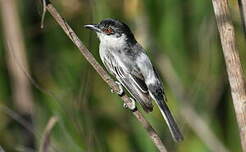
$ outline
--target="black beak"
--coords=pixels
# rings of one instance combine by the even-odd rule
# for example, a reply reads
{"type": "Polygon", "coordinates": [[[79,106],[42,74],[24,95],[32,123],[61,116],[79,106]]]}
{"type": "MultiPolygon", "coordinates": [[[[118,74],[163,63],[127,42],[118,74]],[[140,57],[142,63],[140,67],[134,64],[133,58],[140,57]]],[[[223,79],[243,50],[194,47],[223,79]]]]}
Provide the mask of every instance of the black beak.
{"type": "Polygon", "coordinates": [[[97,24],[90,24],[88,25],[84,25],[84,27],[96,32],[101,32],[101,31],[97,24]]]}

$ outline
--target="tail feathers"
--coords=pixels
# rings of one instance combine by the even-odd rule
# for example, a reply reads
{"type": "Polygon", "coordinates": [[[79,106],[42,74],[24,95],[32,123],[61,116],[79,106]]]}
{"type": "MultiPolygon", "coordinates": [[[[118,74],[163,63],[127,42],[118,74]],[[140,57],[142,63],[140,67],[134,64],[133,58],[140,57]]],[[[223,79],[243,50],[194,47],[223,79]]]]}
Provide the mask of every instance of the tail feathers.
{"type": "Polygon", "coordinates": [[[156,101],[159,108],[161,112],[161,113],[165,120],[167,124],[173,138],[175,142],[179,142],[183,140],[183,136],[178,127],[177,124],[174,119],[166,103],[162,101],[156,101]]]}

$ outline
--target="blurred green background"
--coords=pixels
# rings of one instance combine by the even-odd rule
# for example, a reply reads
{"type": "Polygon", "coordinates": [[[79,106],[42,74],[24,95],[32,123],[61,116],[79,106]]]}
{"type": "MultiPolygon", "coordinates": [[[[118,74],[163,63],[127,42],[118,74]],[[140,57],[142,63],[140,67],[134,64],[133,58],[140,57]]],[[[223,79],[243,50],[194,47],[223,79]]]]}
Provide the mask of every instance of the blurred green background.
{"type": "MultiPolygon", "coordinates": [[[[154,152],[158,151],[142,127],[129,111],[123,108],[123,103],[117,95],[111,93],[110,89],[83,57],[48,12],[44,22],[44,29],[40,28],[42,10],[40,2],[33,0],[17,1],[11,0],[1,0],[0,49],[0,145],[6,152],[33,151],[38,151],[48,122],[51,117],[57,117],[58,121],[50,132],[50,140],[48,144],[49,151],[53,152],[154,152]],[[20,39],[11,41],[7,31],[11,28],[12,24],[4,24],[6,20],[11,19],[11,15],[3,4],[12,1],[9,5],[16,3],[14,8],[18,20],[12,26],[20,28],[20,39]],[[25,53],[26,58],[21,58],[26,61],[19,61],[16,54],[19,50],[25,53]],[[14,49],[13,43],[22,43],[23,50],[14,49]],[[27,91],[23,98],[18,98],[18,93],[27,91]],[[19,71],[24,78],[16,76],[15,71],[19,71]],[[18,83],[18,77],[21,82],[28,84],[18,83]]],[[[56,8],[78,35],[83,42],[101,64],[98,53],[98,40],[95,34],[84,28],[84,24],[96,23],[105,18],[114,18],[122,21],[129,25],[139,43],[143,45],[154,64],[158,67],[164,83],[169,105],[186,139],[178,144],[174,143],[159,110],[155,107],[153,112],[149,114],[143,113],[158,133],[169,151],[174,152],[241,152],[240,141],[222,52],[211,1],[191,0],[81,0],[56,0],[52,1],[56,8]]],[[[246,51],[245,39],[241,24],[237,1],[229,0],[230,9],[234,26],[236,30],[236,38],[244,70],[246,65],[246,51]]],[[[18,33],[10,29],[14,36],[18,37],[18,33]]]]}

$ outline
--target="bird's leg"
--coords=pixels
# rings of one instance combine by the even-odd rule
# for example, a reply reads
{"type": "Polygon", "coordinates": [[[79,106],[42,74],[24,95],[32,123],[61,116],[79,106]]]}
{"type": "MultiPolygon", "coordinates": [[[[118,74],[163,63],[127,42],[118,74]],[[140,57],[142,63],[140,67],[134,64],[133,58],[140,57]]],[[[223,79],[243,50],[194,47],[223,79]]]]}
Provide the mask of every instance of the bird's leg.
{"type": "MultiPolygon", "coordinates": [[[[116,81],[115,82],[118,86],[120,90],[116,92],[119,96],[121,96],[125,93],[124,92],[123,88],[120,82],[116,81]]],[[[112,93],[116,93],[115,92],[112,88],[111,91],[112,93]]]]}
{"type": "Polygon", "coordinates": [[[137,109],[135,102],[135,100],[134,99],[130,97],[131,103],[131,104],[129,107],[125,102],[123,105],[124,108],[129,109],[133,112],[135,112],[137,109]]]}
{"type": "MultiPolygon", "coordinates": [[[[138,109],[137,108],[135,104],[135,100],[134,99],[130,97],[131,103],[129,107],[125,102],[123,105],[123,106],[125,109],[129,109],[133,112],[134,112],[138,109]]],[[[116,81],[115,82],[118,86],[120,90],[116,92],[119,96],[123,96],[124,95],[124,91],[122,86],[120,82],[116,81]]],[[[112,93],[116,93],[115,92],[112,88],[111,91],[112,93]]]]}

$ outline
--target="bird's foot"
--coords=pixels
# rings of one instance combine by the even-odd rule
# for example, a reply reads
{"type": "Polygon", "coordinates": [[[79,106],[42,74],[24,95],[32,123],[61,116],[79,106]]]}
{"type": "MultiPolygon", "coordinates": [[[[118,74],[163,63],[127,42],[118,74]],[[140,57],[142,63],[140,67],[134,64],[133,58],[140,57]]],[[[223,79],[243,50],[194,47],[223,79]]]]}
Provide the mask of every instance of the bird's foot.
{"type": "Polygon", "coordinates": [[[133,112],[135,112],[137,109],[136,104],[134,103],[136,103],[134,99],[130,97],[131,102],[130,105],[128,105],[125,103],[124,102],[123,106],[125,109],[129,109],[133,112]]]}
{"type": "Polygon", "coordinates": [[[120,90],[116,92],[112,89],[111,90],[112,93],[116,93],[120,96],[123,96],[124,92],[123,88],[120,82],[116,81],[115,82],[118,86],[120,90]]]}

